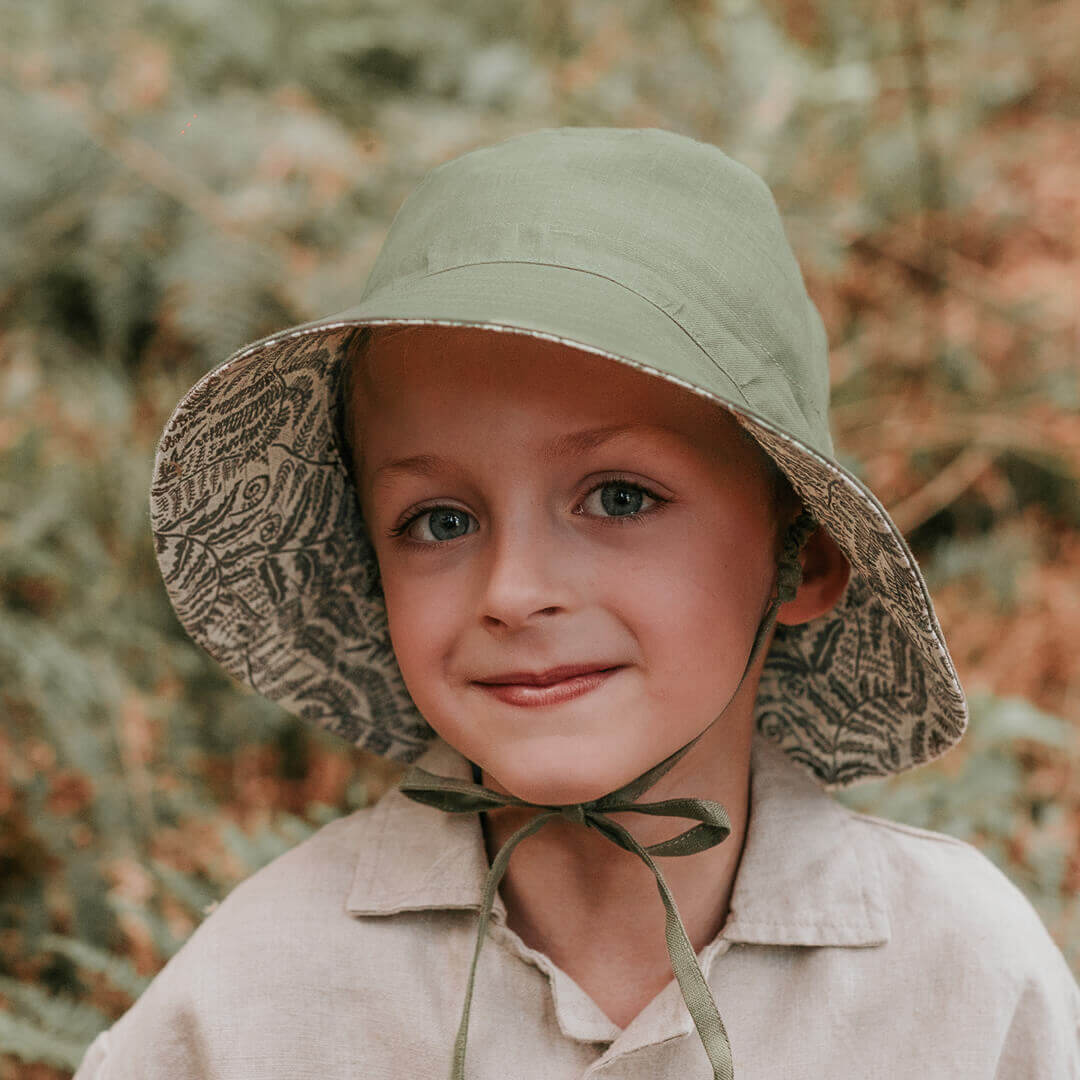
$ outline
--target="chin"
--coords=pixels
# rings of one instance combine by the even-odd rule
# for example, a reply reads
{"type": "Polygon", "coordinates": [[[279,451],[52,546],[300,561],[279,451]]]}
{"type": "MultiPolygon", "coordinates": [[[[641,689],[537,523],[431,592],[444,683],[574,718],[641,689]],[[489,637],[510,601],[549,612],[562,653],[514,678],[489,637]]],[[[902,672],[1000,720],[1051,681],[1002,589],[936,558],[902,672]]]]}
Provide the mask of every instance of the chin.
{"type": "Polygon", "coordinates": [[[534,760],[526,763],[528,767],[523,769],[520,762],[508,771],[497,772],[493,769],[487,769],[509,793],[527,802],[552,806],[561,806],[596,800],[623,786],[639,774],[624,776],[607,770],[570,768],[566,762],[552,761],[546,769],[542,763],[534,760]]]}

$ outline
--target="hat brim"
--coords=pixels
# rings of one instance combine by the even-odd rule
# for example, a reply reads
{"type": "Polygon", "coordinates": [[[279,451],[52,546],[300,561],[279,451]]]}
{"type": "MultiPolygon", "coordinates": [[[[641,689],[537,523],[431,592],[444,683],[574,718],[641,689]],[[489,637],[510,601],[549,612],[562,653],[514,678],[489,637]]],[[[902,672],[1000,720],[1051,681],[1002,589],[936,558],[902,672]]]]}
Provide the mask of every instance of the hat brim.
{"type": "Polygon", "coordinates": [[[784,379],[762,383],[759,361],[735,335],[719,363],[692,340],[671,311],[600,275],[540,263],[483,263],[440,271],[374,294],[352,309],[268,336],[241,349],[186,392],[165,427],[155,458],[151,492],[151,522],[162,577],[178,618],[192,638],[235,677],[290,711],[370,752],[410,764],[436,735],[411,700],[393,653],[374,554],[337,440],[342,359],[353,336],[365,325],[409,323],[479,326],[492,331],[526,333],[597,353],[700,394],[732,412],[784,472],[806,506],[842,549],[852,568],[847,587],[833,609],[799,626],[778,623],[758,687],[754,716],[759,729],[826,786],[839,787],[900,772],[938,757],[959,740],[967,724],[967,704],[917,562],[887,512],[870,490],[839,463],[786,396],[784,379]],[[756,399],[751,406],[744,389],[752,379],[756,399]]]}

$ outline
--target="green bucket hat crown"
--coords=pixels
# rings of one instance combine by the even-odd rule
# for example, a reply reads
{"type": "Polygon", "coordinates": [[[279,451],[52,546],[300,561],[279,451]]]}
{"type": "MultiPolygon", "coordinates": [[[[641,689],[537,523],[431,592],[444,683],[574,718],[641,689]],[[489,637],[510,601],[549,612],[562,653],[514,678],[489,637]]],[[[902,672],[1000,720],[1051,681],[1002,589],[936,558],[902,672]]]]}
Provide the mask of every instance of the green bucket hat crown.
{"type": "Polygon", "coordinates": [[[828,343],[820,315],[807,294],[770,190],[756,174],[712,145],[663,129],[583,128],[541,129],[463,154],[431,170],[400,206],[356,306],[248,343],[191,387],[168,420],[154,459],[150,519],[163,580],[180,621],[195,641],[237,678],[302,718],[385,758],[411,764],[436,734],[411,700],[394,657],[375,557],[343,454],[341,395],[344,361],[365,327],[408,323],[483,327],[494,332],[526,333],[605,356],[676,384],[730,411],[782,470],[808,510],[841,548],[852,568],[847,587],[833,609],[799,626],[777,624],[759,684],[754,716],[758,728],[826,786],[840,786],[900,772],[939,756],[959,740],[967,723],[966,703],[922,575],[903,537],[873,493],[836,461],[829,425],[828,343]]]}

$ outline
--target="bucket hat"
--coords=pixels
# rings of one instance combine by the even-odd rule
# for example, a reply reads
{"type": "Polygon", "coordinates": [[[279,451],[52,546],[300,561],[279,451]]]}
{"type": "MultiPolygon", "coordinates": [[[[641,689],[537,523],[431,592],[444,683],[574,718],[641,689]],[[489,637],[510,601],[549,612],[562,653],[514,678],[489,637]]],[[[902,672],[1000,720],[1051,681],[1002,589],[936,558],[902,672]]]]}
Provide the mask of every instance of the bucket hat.
{"type": "MultiPolygon", "coordinates": [[[[837,461],[830,432],[828,343],[821,317],[808,294],[771,192],[760,176],[713,145],[664,129],[569,127],[531,131],[463,154],[430,170],[399,207],[355,307],[252,341],[197,381],[175,408],[158,443],[151,485],[151,521],[156,553],[170,601],[187,633],[232,675],[303,719],[379,756],[412,765],[436,734],[413,703],[394,657],[377,563],[353,484],[343,422],[344,362],[370,327],[400,325],[466,326],[533,336],[609,358],[699,394],[733,415],[785,475],[804,506],[784,540],[773,600],[760,626],[746,670],[775,624],[755,703],[755,726],[823,785],[834,788],[903,772],[939,756],[960,740],[967,723],[967,703],[916,560],[883,505],[862,481],[837,461]],[[835,607],[799,626],[774,623],[779,606],[793,595],[801,574],[797,553],[818,524],[837,542],[852,570],[835,607]]],[[[493,893],[515,843],[559,815],[600,830],[651,865],[668,913],[668,943],[674,969],[717,1078],[733,1076],[726,1033],[653,855],[689,854],[722,841],[730,827],[721,804],[699,799],[636,802],[705,732],[617,792],[573,807],[550,807],[508,840],[491,865],[452,1075],[463,1076],[469,999],[493,893]],[[700,823],[674,839],[644,849],[605,813],[618,808],[688,817],[700,823]]],[[[413,764],[399,785],[405,795],[447,812],[482,812],[522,801],[474,784],[433,776],[413,764]]]]}

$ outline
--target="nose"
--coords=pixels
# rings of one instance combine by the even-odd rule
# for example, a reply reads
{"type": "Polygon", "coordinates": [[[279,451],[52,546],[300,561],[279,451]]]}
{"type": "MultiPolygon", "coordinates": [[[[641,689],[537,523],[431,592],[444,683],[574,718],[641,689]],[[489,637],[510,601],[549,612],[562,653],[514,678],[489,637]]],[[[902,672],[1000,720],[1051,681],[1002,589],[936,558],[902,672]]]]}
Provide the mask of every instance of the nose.
{"type": "Polygon", "coordinates": [[[483,563],[480,605],[483,618],[489,623],[514,628],[524,625],[535,615],[556,613],[572,603],[574,571],[574,555],[569,536],[534,504],[516,509],[512,518],[505,516],[494,524],[489,535],[489,547],[483,563]]]}

